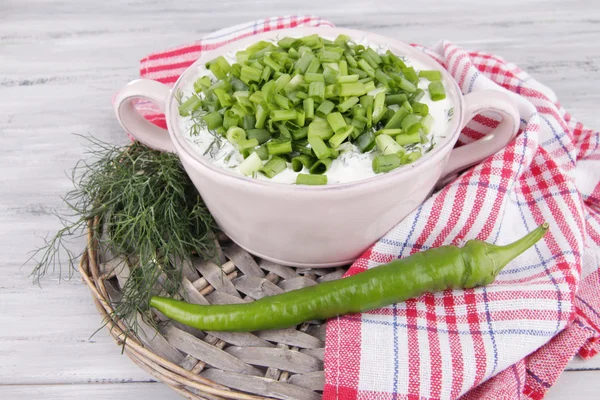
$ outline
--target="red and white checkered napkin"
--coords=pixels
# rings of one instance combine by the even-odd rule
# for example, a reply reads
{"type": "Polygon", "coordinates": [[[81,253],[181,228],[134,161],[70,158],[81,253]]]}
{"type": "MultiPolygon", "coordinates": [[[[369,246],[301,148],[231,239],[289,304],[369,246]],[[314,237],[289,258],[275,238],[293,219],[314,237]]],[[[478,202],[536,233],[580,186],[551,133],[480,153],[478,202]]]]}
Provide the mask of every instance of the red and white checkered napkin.
{"type": "MultiPolygon", "coordinates": [[[[499,244],[509,243],[547,220],[551,227],[544,240],[508,265],[493,284],[483,288],[436,293],[374,311],[332,319],[328,324],[325,359],[326,382],[324,399],[451,399],[463,396],[467,399],[540,399],[555,381],[573,354],[590,357],[600,351],[600,134],[575,121],[560,105],[552,92],[515,66],[491,55],[467,51],[447,42],[441,42],[433,49],[418,48],[436,59],[449,70],[465,93],[490,88],[509,91],[518,102],[522,120],[521,133],[507,148],[467,172],[430,198],[371,248],[351,267],[349,275],[410,254],[445,244],[458,244],[470,238],[477,238],[499,244]]],[[[313,17],[282,17],[263,20],[221,30],[194,44],[148,56],[141,63],[141,76],[171,84],[200,54],[240,38],[268,30],[300,26],[332,26],[329,22],[313,17]]],[[[489,117],[477,116],[463,131],[461,142],[466,143],[481,137],[498,123],[489,117]]],[[[145,111],[149,119],[164,127],[164,117],[148,107],[145,111]]]]}

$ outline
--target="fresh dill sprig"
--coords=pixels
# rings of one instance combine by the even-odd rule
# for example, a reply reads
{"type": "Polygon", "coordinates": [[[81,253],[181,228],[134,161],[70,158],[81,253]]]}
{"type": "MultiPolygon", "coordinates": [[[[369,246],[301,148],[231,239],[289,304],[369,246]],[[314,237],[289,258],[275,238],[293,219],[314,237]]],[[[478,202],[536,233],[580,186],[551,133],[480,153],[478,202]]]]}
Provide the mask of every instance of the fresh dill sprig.
{"type": "Polygon", "coordinates": [[[115,306],[115,316],[125,320],[132,326],[136,326],[137,313],[147,311],[150,297],[159,292],[172,296],[176,295],[180,286],[182,265],[194,255],[206,259],[216,256],[215,233],[218,228],[176,155],[153,150],[139,143],[134,143],[128,146],[114,146],[89,137],[88,156],[93,160],[79,162],[72,172],[74,188],[63,199],[70,210],[69,215],[58,215],[63,227],[29,258],[37,260],[32,275],[36,282],[57,266],[61,268],[61,252],[66,252],[70,268],[69,277],[73,274],[76,259],[80,256],[69,249],[68,242],[71,238],[85,234],[89,221],[96,219],[99,223],[92,233],[100,245],[128,261],[130,272],[129,278],[122,289],[122,298],[115,306]],[[103,228],[107,234],[101,235],[103,228]]]}

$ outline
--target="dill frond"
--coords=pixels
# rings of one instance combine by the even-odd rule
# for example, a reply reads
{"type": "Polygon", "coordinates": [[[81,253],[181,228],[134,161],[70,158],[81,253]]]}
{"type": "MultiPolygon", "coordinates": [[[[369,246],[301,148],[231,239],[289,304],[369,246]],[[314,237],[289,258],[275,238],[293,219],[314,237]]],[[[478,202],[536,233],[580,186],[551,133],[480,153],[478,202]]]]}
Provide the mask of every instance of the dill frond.
{"type": "Polygon", "coordinates": [[[75,263],[80,255],[72,252],[68,245],[69,240],[85,234],[89,221],[97,218],[100,222],[93,235],[100,245],[110,250],[113,254],[132,260],[130,276],[122,290],[122,298],[115,306],[115,315],[136,327],[137,312],[147,312],[150,296],[159,293],[175,296],[180,286],[182,264],[193,256],[208,259],[216,255],[215,240],[216,224],[176,155],[153,150],[139,143],[134,143],[128,146],[114,146],[93,138],[87,138],[90,143],[86,153],[90,161],[80,161],[72,171],[74,189],[62,197],[70,211],[65,215],[57,215],[64,226],[29,258],[36,260],[32,275],[36,283],[45,275],[61,267],[60,254],[66,252],[70,268],[69,277],[74,273],[75,263]],[[101,236],[103,228],[109,234],[101,236]]]}

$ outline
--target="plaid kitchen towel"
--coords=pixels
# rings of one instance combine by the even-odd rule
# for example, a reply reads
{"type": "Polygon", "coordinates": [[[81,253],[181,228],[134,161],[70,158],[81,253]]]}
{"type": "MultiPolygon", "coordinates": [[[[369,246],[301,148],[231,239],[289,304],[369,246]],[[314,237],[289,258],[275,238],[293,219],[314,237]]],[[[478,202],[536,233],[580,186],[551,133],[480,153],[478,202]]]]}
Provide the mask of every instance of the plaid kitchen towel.
{"type": "MultiPolygon", "coordinates": [[[[521,117],[519,136],[503,150],[471,169],[436,193],[367,251],[348,271],[348,275],[436,246],[461,243],[472,237],[504,245],[546,221],[552,226],[544,240],[508,265],[493,284],[483,288],[428,294],[417,299],[361,314],[344,316],[328,322],[326,343],[324,399],[540,399],[556,380],[572,356],[592,357],[600,348],[600,135],[577,122],[561,107],[553,92],[514,65],[492,55],[467,51],[448,42],[441,42],[432,49],[415,46],[437,60],[453,75],[464,93],[487,89],[509,92],[518,104],[521,117]]],[[[220,30],[195,43],[148,56],[141,61],[141,76],[170,84],[203,52],[260,32],[297,26],[334,26],[321,18],[292,16],[265,19],[220,30]]],[[[488,115],[479,115],[462,130],[461,143],[467,143],[480,138],[496,126],[497,121],[488,115]]],[[[164,117],[148,102],[139,106],[149,120],[164,128],[164,117]]]]}

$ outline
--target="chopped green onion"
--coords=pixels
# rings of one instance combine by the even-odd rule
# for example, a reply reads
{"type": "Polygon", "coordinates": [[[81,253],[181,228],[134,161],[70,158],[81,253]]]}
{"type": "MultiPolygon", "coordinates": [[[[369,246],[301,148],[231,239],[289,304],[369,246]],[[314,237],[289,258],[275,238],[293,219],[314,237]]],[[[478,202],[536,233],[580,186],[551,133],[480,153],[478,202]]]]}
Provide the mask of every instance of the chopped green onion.
{"type": "Polygon", "coordinates": [[[232,109],[230,109],[225,112],[223,122],[223,127],[226,129],[230,129],[228,128],[233,127],[238,126],[239,122],[239,118],[232,109]]]}
{"type": "Polygon", "coordinates": [[[327,175],[320,175],[302,174],[298,174],[296,180],[296,184],[309,185],[326,185],[327,183],[327,175]]]}
{"type": "Polygon", "coordinates": [[[296,173],[305,169],[324,172],[341,152],[358,148],[362,153],[371,152],[377,145],[379,157],[373,161],[374,169],[381,172],[395,168],[399,165],[412,162],[421,156],[421,151],[412,149],[415,144],[428,142],[434,123],[427,104],[421,102],[426,90],[419,88],[420,80],[428,80],[428,88],[431,99],[437,101],[446,97],[441,71],[435,69],[416,71],[391,52],[381,54],[373,48],[355,44],[346,35],[340,35],[335,41],[324,39],[315,34],[301,38],[286,37],[275,42],[259,41],[236,53],[236,63],[230,65],[224,57],[218,57],[205,64],[212,73],[194,81],[193,95],[179,106],[180,115],[203,119],[212,134],[225,136],[240,152],[246,160],[257,157],[267,162],[260,172],[271,177],[284,170],[288,160],[296,173]],[[407,154],[403,146],[413,150],[407,154]]]}
{"type": "Polygon", "coordinates": [[[295,110],[290,110],[293,106],[292,102],[286,97],[279,94],[275,94],[274,97],[274,101],[277,105],[286,110],[294,111],[295,110]]]}
{"type": "Polygon", "coordinates": [[[255,115],[256,121],[255,128],[264,128],[266,119],[269,115],[268,110],[268,106],[267,108],[266,103],[262,103],[257,105],[256,113],[255,115]]]}
{"type": "Polygon", "coordinates": [[[355,139],[359,137],[359,136],[364,130],[366,126],[366,121],[364,121],[360,120],[356,118],[351,121],[351,125],[354,127],[354,131],[351,134],[352,138],[355,139]]]}
{"type": "Polygon", "coordinates": [[[442,100],[446,98],[446,95],[444,87],[442,82],[440,81],[433,81],[429,84],[428,88],[430,95],[430,96],[433,101],[437,101],[442,100]]]}
{"type": "Polygon", "coordinates": [[[317,101],[321,102],[324,100],[325,94],[325,84],[322,82],[313,82],[309,84],[309,88],[308,93],[309,97],[317,101]]]}
{"type": "Polygon", "coordinates": [[[375,141],[376,141],[376,145],[378,149],[381,153],[385,155],[392,154],[403,153],[403,149],[392,137],[385,134],[380,135],[376,136],[375,141]]]}
{"type": "Polygon", "coordinates": [[[203,115],[202,119],[206,122],[208,130],[213,130],[218,128],[222,126],[223,122],[223,119],[220,113],[216,111],[203,115]]]}
{"type": "Polygon", "coordinates": [[[232,97],[224,90],[220,88],[215,90],[214,92],[217,97],[222,108],[231,106],[233,103],[232,97]]]}
{"type": "Polygon", "coordinates": [[[428,115],[429,111],[429,109],[428,104],[415,102],[415,103],[412,104],[412,108],[414,112],[415,113],[419,115],[424,116],[428,115]]]}
{"type": "Polygon", "coordinates": [[[322,75],[324,79],[324,82],[328,84],[336,83],[336,79],[339,73],[335,70],[327,66],[328,67],[325,67],[322,75]]]}
{"type": "Polygon", "coordinates": [[[293,139],[297,141],[298,140],[305,138],[308,136],[308,127],[303,127],[291,133],[293,139]]]}
{"type": "Polygon", "coordinates": [[[309,132],[308,141],[310,145],[313,152],[318,159],[322,159],[326,158],[330,156],[330,149],[326,145],[324,141],[318,136],[311,136],[309,132]]]}
{"type": "Polygon", "coordinates": [[[407,79],[411,82],[414,83],[418,83],[419,79],[418,75],[416,72],[413,67],[407,67],[402,69],[402,72],[406,78],[407,79]]]}
{"type": "Polygon", "coordinates": [[[345,120],[344,119],[344,118],[340,112],[335,112],[328,114],[326,117],[328,123],[335,133],[337,133],[344,129],[347,125],[345,120]]]}
{"type": "Polygon", "coordinates": [[[401,160],[402,164],[409,164],[415,161],[421,157],[422,155],[420,151],[414,151],[410,153],[404,155],[401,160]]]}
{"type": "Polygon", "coordinates": [[[315,57],[313,53],[308,51],[304,52],[301,56],[296,62],[294,66],[294,69],[304,74],[310,63],[315,57]]]}
{"type": "Polygon", "coordinates": [[[306,144],[300,143],[300,141],[296,141],[292,143],[293,151],[294,151],[304,155],[307,155],[312,157],[314,155],[312,150],[308,147],[305,147],[309,144],[306,140],[306,144]]]}
{"type": "Polygon", "coordinates": [[[257,153],[259,156],[261,160],[268,160],[269,158],[268,149],[267,151],[266,145],[263,144],[253,149],[251,149],[250,154],[253,152],[257,153]]]}
{"type": "Polygon", "coordinates": [[[418,102],[423,98],[425,93],[422,89],[419,88],[411,95],[409,100],[411,103],[418,102]]]}
{"type": "Polygon", "coordinates": [[[260,91],[256,91],[250,95],[249,100],[254,103],[262,103],[264,100],[264,96],[262,92],[260,91]]]}
{"type": "Polygon", "coordinates": [[[275,155],[288,153],[292,152],[291,140],[285,138],[282,139],[272,139],[266,143],[267,148],[270,155],[275,155]]]}
{"type": "Polygon", "coordinates": [[[203,76],[194,82],[194,91],[198,93],[209,88],[210,88],[211,84],[210,78],[207,76],[203,76]]]}
{"type": "Polygon", "coordinates": [[[337,108],[340,112],[344,113],[347,111],[359,102],[359,98],[355,96],[349,98],[345,101],[338,105],[337,108]]]}
{"type": "Polygon", "coordinates": [[[368,56],[377,64],[381,64],[382,62],[382,61],[379,55],[371,48],[367,48],[363,54],[363,56],[369,55],[368,56]]]}
{"type": "MultiPolygon", "coordinates": [[[[371,81],[364,84],[366,89],[367,93],[372,91],[376,89],[375,83],[372,81],[371,81]]],[[[384,93],[383,91],[382,93],[384,93]]]]}
{"type": "Polygon", "coordinates": [[[257,138],[252,138],[254,139],[241,139],[238,143],[238,150],[242,152],[242,151],[256,147],[259,144],[257,138]]]}
{"type": "Polygon", "coordinates": [[[257,153],[253,152],[241,163],[239,165],[239,169],[244,175],[249,176],[258,171],[262,166],[262,161],[257,153]]]}
{"type": "Polygon", "coordinates": [[[339,34],[333,42],[345,48],[347,47],[347,43],[352,40],[351,39],[349,36],[343,34],[339,34]]]}
{"type": "Polygon", "coordinates": [[[296,114],[296,110],[273,110],[269,116],[270,119],[274,121],[287,121],[292,119],[296,119],[297,115],[296,114]]]}
{"type": "Polygon", "coordinates": [[[292,77],[288,74],[283,74],[276,79],[275,84],[275,93],[278,93],[286,87],[290,81],[292,77]]]}
{"type": "Polygon", "coordinates": [[[207,68],[214,74],[217,79],[221,80],[226,78],[231,69],[231,66],[223,56],[219,56],[206,64],[206,68],[207,68]]]}
{"type": "Polygon", "coordinates": [[[401,160],[399,156],[395,154],[390,154],[386,155],[380,155],[375,157],[372,162],[372,169],[376,174],[390,171],[397,168],[401,165],[401,160]]]}
{"type": "Polygon", "coordinates": [[[394,136],[403,133],[402,129],[393,128],[391,129],[385,129],[385,128],[375,132],[374,135],[377,136],[383,134],[390,136],[394,136]]]}
{"type": "Polygon", "coordinates": [[[303,127],[305,124],[306,120],[305,111],[300,109],[299,109],[297,110],[296,111],[296,122],[299,127],[303,127]]]}
{"type": "Polygon", "coordinates": [[[325,78],[324,78],[323,74],[315,73],[306,73],[304,77],[304,81],[307,83],[316,82],[325,82],[325,78]]]}
{"type": "Polygon", "coordinates": [[[421,127],[420,121],[420,117],[414,114],[409,114],[402,120],[401,125],[401,127],[404,132],[409,135],[413,133],[418,132],[421,127]]]}
{"type": "Polygon", "coordinates": [[[261,91],[265,100],[271,101],[275,93],[276,88],[276,84],[275,81],[271,80],[262,85],[261,91]]]}
{"type": "Polygon", "coordinates": [[[248,49],[236,52],[236,58],[239,63],[242,63],[248,61],[251,54],[252,54],[256,51],[250,50],[248,47],[248,49]]]}
{"type": "Polygon", "coordinates": [[[305,118],[310,119],[314,118],[314,99],[310,97],[304,100],[303,101],[303,105],[305,114],[305,118]]]}
{"type": "Polygon", "coordinates": [[[336,83],[351,83],[358,82],[359,78],[359,75],[354,75],[356,74],[352,75],[347,75],[341,76],[341,75],[336,78],[336,83]]]}
{"type": "Polygon", "coordinates": [[[441,80],[441,72],[438,70],[421,70],[418,75],[419,77],[427,79],[431,81],[441,80]]]}
{"type": "Polygon", "coordinates": [[[270,66],[266,66],[262,71],[260,80],[263,81],[268,81],[271,76],[271,74],[273,71],[273,70],[270,66]]]}
{"type": "Polygon", "coordinates": [[[322,140],[326,140],[333,136],[333,131],[328,122],[323,119],[317,118],[310,123],[308,127],[308,137],[318,137],[322,139],[322,140]]]}
{"type": "Polygon", "coordinates": [[[228,141],[232,144],[237,147],[238,143],[242,140],[246,139],[246,133],[243,129],[236,126],[232,126],[227,130],[226,137],[228,141]]]}
{"type": "Polygon", "coordinates": [[[372,131],[368,130],[364,132],[357,138],[355,143],[361,152],[361,153],[365,153],[371,151],[375,146],[375,137],[372,131]]]}
{"type": "Polygon", "coordinates": [[[373,77],[375,76],[375,72],[373,68],[366,60],[362,59],[359,62],[358,60],[358,65],[368,76],[373,77]]]}
{"type": "Polygon", "coordinates": [[[347,61],[349,66],[352,68],[357,68],[358,65],[356,60],[351,53],[347,50],[344,53],[344,57],[345,57],[347,61]]]}
{"type": "Polygon", "coordinates": [[[431,133],[431,128],[432,128],[435,121],[432,115],[428,114],[421,119],[420,122],[422,130],[427,134],[431,133]]]}
{"type": "Polygon", "coordinates": [[[271,139],[271,136],[269,132],[265,129],[250,129],[246,131],[246,135],[248,139],[257,139],[258,143],[258,144],[262,144],[266,142],[271,139]]]}
{"type": "Polygon", "coordinates": [[[327,51],[323,51],[320,57],[321,62],[338,62],[341,58],[341,54],[337,53],[338,52],[327,51]]]}
{"type": "Polygon", "coordinates": [[[269,178],[272,178],[281,172],[286,169],[287,165],[285,160],[278,156],[274,156],[263,166],[258,171],[262,173],[269,178]]]}
{"type": "Polygon", "coordinates": [[[324,100],[315,111],[316,115],[322,118],[324,118],[334,109],[335,105],[332,101],[326,100],[324,100]]]}
{"type": "Polygon", "coordinates": [[[369,52],[363,52],[361,55],[362,59],[364,59],[374,70],[378,68],[378,65],[368,53],[369,52]]]}
{"type": "Polygon", "coordinates": [[[381,70],[378,69],[375,73],[375,79],[376,79],[381,83],[387,87],[390,87],[393,81],[393,79],[386,74],[381,70]]]}
{"type": "Polygon", "coordinates": [[[300,98],[296,95],[301,92],[290,92],[292,93],[288,93],[286,96],[291,102],[293,106],[295,106],[300,103],[303,99],[300,98]]]}
{"type": "Polygon", "coordinates": [[[245,115],[242,119],[242,125],[243,129],[247,131],[247,130],[254,129],[255,127],[256,121],[256,117],[255,119],[254,115],[245,115]]]}
{"type": "Polygon", "coordinates": [[[397,135],[395,139],[398,144],[403,146],[406,145],[412,144],[419,143],[421,142],[421,138],[419,132],[416,132],[412,134],[403,134],[397,135]]]}
{"type": "Polygon", "coordinates": [[[338,64],[339,75],[342,76],[348,75],[348,65],[347,61],[342,59],[342,60],[339,61],[338,64]]]}
{"type": "Polygon", "coordinates": [[[385,93],[383,92],[378,92],[374,99],[372,115],[372,119],[374,123],[377,123],[382,117],[384,113],[384,111],[385,105],[384,107],[385,99],[385,93]]]}
{"type": "Polygon", "coordinates": [[[328,99],[336,97],[336,91],[335,93],[336,87],[336,85],[332,84],[331,85],[327,85],[325,88],[325,99],[328,99]]]}
{"type": "Polygon", "coordinates": [[[263,61],[265,64],[265,70],[268,66],[269,67],[274,71],[279,72],[283,67],[278,63],[274,60],[273,60],[271,56],[272,54],[267,55],[269,56],[264,57],[263,61]]]}
{"type": "Polygon", "coordinates": [[[359,76],[359,79],[367,78],[368,76],[368,74],[361,69],[359,69],[355,67],[351,67],[347,70],[349,70],[349,73],[354,74],[359,76]]]}
{"type": "Polygon", "coordinates": [[[404,108],[399,108],[394,115],[388,121],[384,127],[386,129],[394,129],[401,128],[401,124],[403,119],[409,114],[409,111],[404,108]]]}
{"type": "Polygon", "coordinates": [[[198,96],[194,95],[193,95],[184,102],[183,103],[179,105],[179,112],[181,116],[185,116],[189,115],[194,111],[198,109],[202,106],[202,101],[198,96]]]}
{"type": "MultiPolygon", "coordinates": [[[[280,122],[281,123],[276,123],[271,120],[272,121],[268,121],[272,123],[276,126],[275,132],[276,131],[278,130],[280,135],[279,139],[283,140],[287,140],[292,138],[291,133],[285,124],[280,122]]],[[[285,121],[288,122],[292,122],[290,121],[285,121]]]]}
{"type": "Polygon", "coordinates": [[[320,67],[320,63],[319,59],[315,58],[313,58],[310,63],[307,69],[306,68],[306,73],[317,73],[320,67]]]}
{"type": "Polygon", "coordinates": [[[365,95],[368,92],[364,84],[360,82],[355,82],[353,83],[345,83],[339,84],[338,89],[338,95],[342,97],[361,96],[365,95]]]}
{"type": "Polygon", "coordinates": [[[261,78],[262,72],[262,70],[254,67],[244,65],[241,69],[241,77],[242,81],[248,80],[249,81],[254,81],[259,82],[261,78]],[[246,77],[246,79],[243,78],[246,77]]]}
{"type": "Polygon", "coordinates": [[[398,87],[402,90],[410,93],[414,92],[418,89],[417,88],[413,83],[402,77],[395,81],[398,83],[398,87]]]}
{"type": "Polygon", "coordinates": [[[314,49],[314,48],[318,48],[322,47],[322,43],[321,39],[317,34],[313,34],[313,35],[306,36],[301,38],[300,40],[307,46],[314,49]]]}
{"type": "Polygon", "coordinates": [[[329,139],[329,143],[331,147],[335,149],[339,147],[350,135],[354,130],[354,126],[348,125],[336,132],[336,134],[329,139]]]}
{"type": "Polygon", "coordinates": [[[330,158],[323,158],[325,159],[320,159],[313,164],[309,169],[309,173],[315,175],[323,175],[330,167],[332,163],[332,159],[330,158]]]}
{"type": "Polygon", "coordinates": [[[317,160],[313,157],[306,155],[302,154],[291,159],[292,166],[292,170],[295,172],[299,172],[303,170],[303,168],[305,168],[310,169],[312,166],[317,160]]]}
{"type": "Polygon", "coordinates": [[[296,43],[297,39],[289,37],[286,37],[281,39],[277,42],[278,46],[284,49],[289,49],[296,43]]]}
{"type": "Polygon", "coordinates": [[[297,90],[297,89],[300,85],[304,83],[304,76],[302,75],[295,75],[288,83],[284,88],[283,90],[287,93],[297,90]]]}

